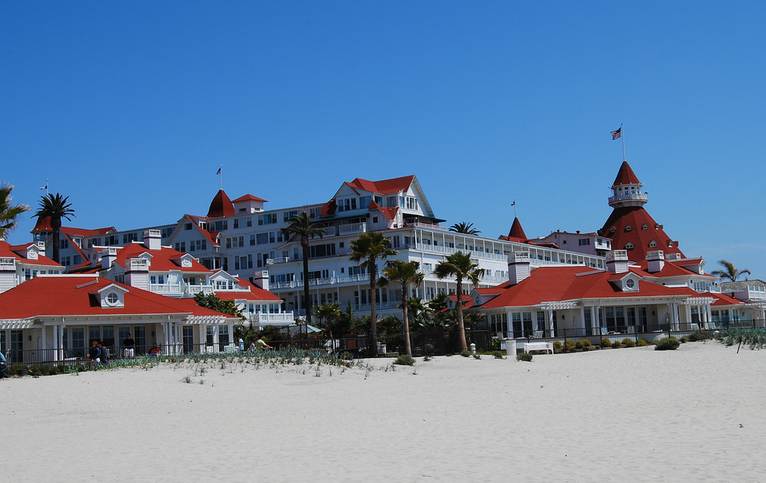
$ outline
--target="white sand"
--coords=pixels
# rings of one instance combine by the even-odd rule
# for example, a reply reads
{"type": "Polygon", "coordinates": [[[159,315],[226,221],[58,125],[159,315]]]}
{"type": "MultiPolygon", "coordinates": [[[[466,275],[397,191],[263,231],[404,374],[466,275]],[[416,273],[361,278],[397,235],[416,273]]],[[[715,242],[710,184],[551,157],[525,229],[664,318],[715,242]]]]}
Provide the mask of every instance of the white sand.
{"type": "Polygon", "coordinates": [[[480,361],[457,356],[424,362],[392,372],[355,370],[318,376],[290,369],[278,373],[273,369],[210,368],[202,385],[189,369],[164,366],[145,371],[134,369],[0,381],[0,481],[9,481],[287,481],[444,481],[577,480],[754,481],[766,479],[766,383],[766,351],[734,350],[715,343],[689,343],[674,352],[658,352],[646,347],[566,355],[537,356],[531,364],[485,357],[480,361]],[[187,374],[192,376],[193,384],[180,382],[187,374]]]}

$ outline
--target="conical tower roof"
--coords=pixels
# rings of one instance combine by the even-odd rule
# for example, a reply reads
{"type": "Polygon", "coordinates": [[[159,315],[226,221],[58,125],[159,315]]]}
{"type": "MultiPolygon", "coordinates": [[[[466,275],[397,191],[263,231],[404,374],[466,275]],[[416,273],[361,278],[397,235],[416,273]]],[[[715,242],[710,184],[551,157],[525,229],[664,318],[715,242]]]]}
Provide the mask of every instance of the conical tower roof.
{"type": "Polygon", "coordinates": [[[225,217],[232,216],[236,213],[234,207],[228,195],[221,189],[215,195],[210,204],[207,216],[210,217],[225,217]]]}
{"type": "Polygon", "coordinates": [[[614,181],[613,186],[623,185],[627,184],[631,184],[640,185],[641,183],[636,175],[627,161],[623,161],[620,167],[617,175],[614,181]]]}

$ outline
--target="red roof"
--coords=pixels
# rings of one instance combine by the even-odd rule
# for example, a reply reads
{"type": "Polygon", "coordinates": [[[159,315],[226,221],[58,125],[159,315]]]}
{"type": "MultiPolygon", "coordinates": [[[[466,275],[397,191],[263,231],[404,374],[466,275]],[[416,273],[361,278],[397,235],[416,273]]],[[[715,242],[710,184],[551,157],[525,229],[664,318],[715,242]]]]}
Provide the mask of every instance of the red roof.
{"type": "Polygon", "coordinates": [[[127,259],[139,257],[142,253],[149,253],[151,256],[151,263],[149,270],[153,272],[159,272],[172,270],[176,271],[201,273],[212,271],[200,263],[190,255],[191,261],[191,266],[182,268],[180,260],[185,254],[169,247],[163,247],[157,250],[150,250],[141,242],[133,242],[117,250],[116,263],[123,267],[127,267],[127,259]]]}
{"type": "Polygon", "coordinates": [[[257,202],[267,202],[268,200],[255,196],[251,194],[245,194],[233,200],[233,203],[244,202],[248,201],[257,202]]]}
{"type": "Polygon", "coordinates": [[[213,246],[218,246],[217,236],[219,232],[215,231],[209,231],[203,228],[199,224],[199,220],[205,220],[208,218],[192,215],[188,215],[188,214],[183,217],[192,222],[193,225],[199,233],[203,235],[213,246]]]}
{"type": "Polygon", "coordinates": [[[629,184],[634,184],[636,185],[641,184],[639,180],[627,161],[623,161],[620,167],[617,175],[614,181],[613,186],[629,184]]]}
{"type": "Polygon", "coordinates": [[[221,189],[215,195],[210,204],[207,216],[212,218],[217,217],[225,217],[232,216],[236,213],[234,207],[228,195],[221,189]]]}
{"type": "Polygon", "coordinates": [[[717,300],[711,305],[716,306],[720,306],[739,305],[745,303],[735,298],[725,294],[708,292],[702,295],[713,297],[717,300]]]}
{"type": "Polygon", "coordinates": [[[412,175],[401,177],[376,181],[372,181],[360,178],[356,178],[347,184],[355,188],[372,193],[383,194],[395,194],[408,189],[412,183],[415,177],[412,175]]]}
{"type": "Polygon", "coordinates": [[[139,289],[96,277],[55,276],[57,277],[37,277],[0,294],[0,319],[21,319],[44,316],[130,315],[167,314],[190,314],[204,316],[226,316],[218,312],[198,306],[192,299],[177,299],[163,296],[139,289]],[[99,303],[98,291],[110,285],[116,285],[125,290],[124,299],[124,307],[112,308],[102,308],[99,303]]]}
{"type": "Polygon", "coordinates": [[[648,273],[648,262],[644,260],[645,261],[638,263],[642,269],[638,270],[632,267],[631,270],[642,276],[651,277],[667,277],[690,276],[695,276],[699,277],[702,276],[712,278],[716,278],[706,274],[698,274],[700,273],[685,268],[685,263],[679,263],[678,261],[666,260],[664,264],[663,269],[654,273],[648,273]]]}
{"type": "Polygon", "coordinates": [[[482,305],[483,308],[518,307],[534,306],[544,302],[564,301],[597,298],[653,297],[654,296],[699,296],[696,292],[684,287],[680,288],[667,287],[644,280],[638,280],[638,291],[621,291],[613,282],[623,278],[629,274],[617,274],[582,266],[572,267],[542,267],[532,270],[530,277],[515,285],[507,284],[499,295],[482,305]]]}
{"type": "Polygon", "coordinates": [[[240,279],[238,277],[238,280],[240,287],[249,289],[249,292],[223,291],[219,291],[215,292],[215,295],[222,300],[238,300],[261,301],[281,301],[281,298],[271,292],[258,287],[246,280],[240,279]]]}
{"type": "Polygon", "coordinates": [[[323,216],[328,216],[334,214],[336,210],[336,201],[333,199],[322,205],[322,206],[320,210],[320,215],[323,216]]]}
{"type": "MultiPolygon", "coordinates": [[[[93,229],[80,228],[69,226],[62,226],[60,229],[60,233],[72,236],[84,237],[93,236],[98,236],[116,232],[116,228],[112,226],[93,229]]],[[[47,233],[52,232],[52,228],[50,224],[50,217],[38,217],[36,224],[32,231],[34,233],[47,233]]]]}
{"type": "Polygon", "coordinates": [[[0,239],[0,257],[14,258],[19,262],[24,264],[50,266],[64,268],[59,264],[42,254],[38,254],[38,259],[27,259],[27,248],[34,243],[30,243],[19,245],[12,245],[0,239]]]}
{"type": "Polygon", "coordinates": [[[394,220],[398,211],[399,207],[381,207],[374,201],[369,204],[369,210],[375,210],[381,213],[388,220],[394,220]]]}
{"type": "Polygon", "coordinates": [[[611,237],[613,249],[627,249],[629,259],[640,263],[645,260],[647,252],[655,250],[662,250],[666,253],[678,253],[684,256],[678,247],[678,243],[672,240],[661,225],[657,223],[643,207],[616,207],[599,232],[600,236],[611,237]],[[630,242],[634,248],[626,248],[630,242]],[[653,247],[651,241],[656,242],[653,247]]]}
{"type": "Polygon", "coordinates": [[[528,238],[525,233],[518,217],[515,217],[514,219],[508,235],[506,236],[502,236],[499,238],[506,240],[524,243],[528,241],[528,238]]]}

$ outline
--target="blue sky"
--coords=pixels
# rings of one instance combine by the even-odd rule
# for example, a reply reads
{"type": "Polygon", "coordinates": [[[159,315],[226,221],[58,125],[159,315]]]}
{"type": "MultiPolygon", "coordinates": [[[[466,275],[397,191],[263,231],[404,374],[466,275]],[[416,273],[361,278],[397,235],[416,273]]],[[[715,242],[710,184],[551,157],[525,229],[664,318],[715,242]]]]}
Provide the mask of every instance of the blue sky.
{"type": "MultiPolygon", "coordinates": [[[[689,255],[704,255],[709,270],[723,257],[766,278],[766,233],[762,184],[766,173],[763,144],[766,71],[764,20],[766,8],[758,3],[652,2],[370,2],[3,2],[0,11],[0,180],[16,185],[16,200],[35,205],[46,177],[52,190],[70,195],[78,214],[71,224],[85,227],[115,225],[123,229],[175,221],[184,213],[204,213],[217,186],[216,165],[223,163],[225,188],[233,196],[248,192],[268,198],[273,208],[327,200],[343,180],[417,174],[438,216],[454,221],[471,221],[491,237],[507,231],[513,216],[511,201],[515,199],[528,236],[540,236],[556,229],[598,229],[611,211],[605,202],[621,159],[619,143],[610,141],[609,131],[624,123],[629,159],[650,195],[649,210],[689,255]]],[[[10,241],[27,241],[32,221],[25,217],[10,241]]]]}

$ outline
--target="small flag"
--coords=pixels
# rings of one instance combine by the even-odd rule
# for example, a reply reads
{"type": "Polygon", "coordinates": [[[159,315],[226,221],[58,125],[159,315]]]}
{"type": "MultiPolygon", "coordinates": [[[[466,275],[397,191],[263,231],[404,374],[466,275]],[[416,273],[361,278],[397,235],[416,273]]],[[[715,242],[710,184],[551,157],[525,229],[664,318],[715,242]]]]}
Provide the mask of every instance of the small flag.
{"type": "Polygon", "coordinates": [[[621,127],[616,130],[611,131],[611,136],[612,140],[616,140],[620,138],[622,134],[622,129],[621,127]]]}
{"type": "Polygon", "coordinates": [[[216,172],[216,175],[220,175],[222,173],[222,169],[223,168],[219,167],[216,172]]]}

